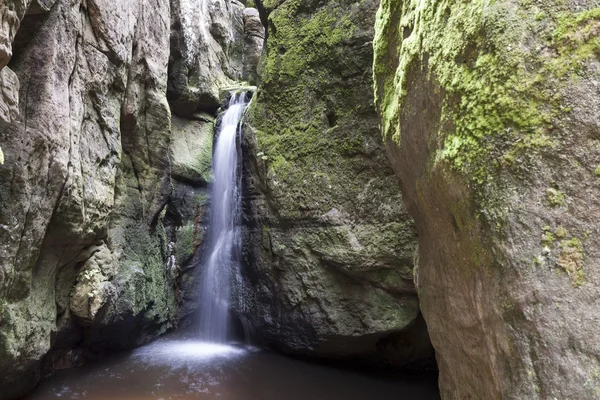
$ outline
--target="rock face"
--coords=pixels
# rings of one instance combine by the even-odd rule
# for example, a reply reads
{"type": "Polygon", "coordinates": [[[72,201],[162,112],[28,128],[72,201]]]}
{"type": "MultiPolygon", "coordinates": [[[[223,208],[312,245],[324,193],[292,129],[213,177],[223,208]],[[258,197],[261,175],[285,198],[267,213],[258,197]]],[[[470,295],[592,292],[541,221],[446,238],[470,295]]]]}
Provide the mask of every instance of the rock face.
{"type": "Polygon", "coordinates": [[[208,208],[210,199],[209,183],[211,179],[212,147],[215,118],[208,114],[196,114],[195,119],[186,119],[173,116],[172,121],[171,168],[171,182],[173,188],[165,214],[167,234],[174,240],[173,248],[174,262],[182,268],[178,281],[178,291],[177,296],[180,301],[179,320],[187,323],[189,318],[198,307],[198,285],[195,278],[199,275],[196,267],[202,257],[203,241],[207,227],[208,208]]]}
{"type": "MultiPolygon", "coordinates": [[[[4,153],[0,152],[0,216],[0,385],[5,399],[19,398],[36,384],[42,374],[109,349],[119,349],[143,343],[175,326],[179,318],[189,312],[186,301],[193,288],[185,273],[203,236],[202,223],[206,206],[215,115],[203,113],[200,99],[219,94],[219,88],[257,67],[243,66],[242,57],[260,50],[245,48],[244,7],[236,2],[201,2],[210,12],[209,37],[187,38],[184,45],[194,47],[192,60],[212,60],[203,69],[224,77],[208,76],[209,82],[196,87],[189,82],[200,79],[196,70],[182,86],[173,67],[170,85],[198,97],[192,101],[172,103],[173,110],[188,119],[175,118],[172,123],[167,96],[170,55],[169,44],[178,33],[171,32],[170,7],[168,0],[118,2],[99,0],[50,2],[41,0],[25,2],[5,1],[0,7],[0,136],[4,153]]],[[[182,17],[178,2],[173,8],[172,21],[182,17]]]]}
{"type": "Polygon", "coordinates": [[[416,246],[415,228],[403,206],[396,180],[381,142],[371,91],[372,37],[377,2],[321,2],[294,0],[265,6],[270,15],[267,53],[261,63],[260,88],[251,103],[245,131],[244,197],[246,218],[242,298],[237,310],[245,326],[253,328],[257,338],[269,346],[292,353],[331,358],[355,358],[398,365],[416,364],[432,356],[426,330],[419,318],[419,306],[413,282],[413,262],[416,246]]]}
{"type": "MultiPolygon", "coordinates": [[[[19,80],[17,76],[10,68],[6,67],[13,54],[13,43],[16,37],[18,31],[26,14],[31,15],[35,15],[35,17],[29,17],[28,20],[39,20],[39,15],[45,15],[51,8],[56,0],[5,0],[0,6],[0,115],[0,120],[7,122],[14,122],[19,112],[18,107],[19,80]]],[[[1,148],[0,151],[0,166],[3,162],[3,156],[1,148]]],[[[24,30],[30,28],[25,24],[24,30]]]]}
{"type": "Polygon", "coordinates": [[[254,8],[246,8],[243,15],[244,21],[244,41],[243,64],[243,78],[252,84],[255,84],[258,80],[257,68],[263,49],[265,38],[265,29],[260,18],[259,11],[254,8]]]}
{"type": "Polygon", "coordinates": [[[600,12],[595,1],[538,2],[532,3],[511,1],[457,3],[403,2],[383,0],[378,14],[374,64],[376,96],[389,153],[419,234],[418,290],[422,308],[437,355],[443,399],[600,398],[599,302],[600,288],[598,227],[595,218],[599,211],[600,101],[598,94],[600,12]]]}
{"type": "Polygon", "coordinates": [[[248,80],[255,74],[257,58],[262,50],[262,25],[255,9],[246,9],[242,3],[234,0],[171,0],[172,11],[171,16],[171,57],[169,65],[169,100],[173,107],[174,113],[181,116],[191,116],[197,111],[215,113],[221,104],[219,100],[219,88],[234,85],[236,81],[248,80]]]}
{"type": "MultiPolygon", "coordinates": [[[[11,112],[0,127],[6,163],[0,169],[0,299],[0,384],[9,398],[16,397],[36,384],[40,374],[40,359],[51,349],[67,349],[85,345],[91,348],[120,347],[140,343],[174,325],[176,307],[174,295],[174,270],[165,267],[167,251],[161,213],[169,195],[168,154],[170,135],[170,112],[166,99],[169,27],[166,18],[170,14],[167,1],[159,1],[150,9],[142,0],[119,3],[100,1],[57,1],[37,31],[24,41],[17,36],[14,43],[21,43],[9,65],[20,81],[19,114],[11,112]]],[[[2,72],[2,82],[15,82],[6,68],[2,72]]],[[[51,353],[47,359],[50,369],[55,361],[51,353]]]]}

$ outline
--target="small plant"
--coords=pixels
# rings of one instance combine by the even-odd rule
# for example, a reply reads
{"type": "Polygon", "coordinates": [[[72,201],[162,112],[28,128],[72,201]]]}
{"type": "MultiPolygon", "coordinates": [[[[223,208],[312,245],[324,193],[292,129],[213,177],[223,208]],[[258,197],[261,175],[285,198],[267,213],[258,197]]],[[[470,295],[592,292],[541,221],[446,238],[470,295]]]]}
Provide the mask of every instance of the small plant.
{"type": "Polygon", "coordinates": [[[556,230],[557,231],[555,233],[556,237],[561,239],[566,237],[567,236],[567,232],[565,228],[563,226],[559,226],[556,230]]]}
{"type": "Polygon", "coordinates": [[[559,207],[564,205],[565,203],[565,197],[564,193],[557,189],[551,188],[549,188],[546,193],[546,200],[550,206],[555,207],[559,207]]]}
{"type": "Polygon", "coordinates": [[[585,282],[585,274],[583,268],[583,247],[580,240],[577,238],[573,238],[561,242],[561,252],[558,260],[558,264],[568,275],[571,279],[572,285],[576,287],[582,286],[585,282]]]}
{"type": "Polygon", "coordinates": [[[544,246],[549,247],[554,243],[555,239],[556,239],[549,226],[545,226],[543,229],[544,233],[543,233],[541,242],[544,246]]]}

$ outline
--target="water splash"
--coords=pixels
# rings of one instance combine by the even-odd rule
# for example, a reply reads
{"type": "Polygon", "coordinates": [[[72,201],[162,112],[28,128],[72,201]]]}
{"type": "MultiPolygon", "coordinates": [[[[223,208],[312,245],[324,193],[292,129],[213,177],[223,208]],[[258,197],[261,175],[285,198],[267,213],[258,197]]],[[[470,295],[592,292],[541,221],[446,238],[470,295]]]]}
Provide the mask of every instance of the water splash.
{"type": "Polygon", "coordinates": [[[200,333],[204,340],[222,343],[227,340],[232,272],[239,270],[235,264],[239,261],[240,240],[241,192],[240,194],[241,179],[238,172],[238,139],[241,135],[240,119],[247,104],[245,92],[231,95],[229,106],[222,119],[216,142],[213,158],[214,177],[211,198],[211,216],[209,228],[209,235],[208,257],[202,277],[201,296],[202,302],[200,320],[200,333]]]}
{"type": "Polygon", "coordinates": [[[242,348],[224,344],[216,343],[202,342],[191,340],[176,340],[168,339],[166,340],[160,340],[138,349],[133,352],[132,357],[142,363],[152,365],[170,365],[173,369],[190,364],[208,362],[216,359],[227,360],[245,355],[247,351],[242,348]]]}

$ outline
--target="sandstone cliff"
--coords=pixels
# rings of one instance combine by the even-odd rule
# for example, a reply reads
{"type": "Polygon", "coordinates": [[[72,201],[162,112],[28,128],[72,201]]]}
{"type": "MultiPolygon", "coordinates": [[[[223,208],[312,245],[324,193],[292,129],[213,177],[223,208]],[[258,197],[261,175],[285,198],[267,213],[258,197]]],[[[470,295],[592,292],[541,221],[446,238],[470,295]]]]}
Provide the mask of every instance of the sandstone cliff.
{"type": "Polygon", "coordinates": [[[378,14],[374,64],[376,97],[388,150],[419,235],[418,290],[422,308],[437,355],[443,399],[517,399],[556,398],[585,399],[600,398],[598,339],[599,296],[598,191],[600,144],[599,48],[600,14],[597,1],[491,2],[474,1],[465,3],[416,1],[411,3],[383,0],[378,14]]]}
{"type": "MultiPolygon", "coordinates": [[[[239,2],[221,1],[201,2],[206,11],[200,26],[210,31],[203,36],[189,35],[193,30],[183,22],[179,1],[172,0],[114,2],[101,0],[73,1],[4,1],[0,7],[2,26],[0,34],[0,144],[4,154],[0,170],[0,382],[5,398],[17,397],[34,386],[43,373],[74,364],[106,349],[119,349],[142,343],[176,326],[180,314],[185,316],[185,300],[194,288],[186,286],[187,279],[181,274],[202,238],[202,221],[210,172],[213,125],[217,110],[201,101],[244,74],[243,58],[260,51],[244,29],[244,6],[239,2]],[[193,48],[212,58],[211,71],[235,71],[221,78],[210,77],[198,88],[188,81],[181,83],[182,53],[191,70],[200,56],[186,54],[180,47],[193,48]],[[171,87],[198,96],[181,103],[174,95],[171,108],[166,99],[171,87]],[[186,117],[171,121],[171,111],[186,117]]],[[[202,71],[185,72],[190,81],[201,81],[202,71]]],[[[257,14],[245,19],[256,27],[257,14]]]]}

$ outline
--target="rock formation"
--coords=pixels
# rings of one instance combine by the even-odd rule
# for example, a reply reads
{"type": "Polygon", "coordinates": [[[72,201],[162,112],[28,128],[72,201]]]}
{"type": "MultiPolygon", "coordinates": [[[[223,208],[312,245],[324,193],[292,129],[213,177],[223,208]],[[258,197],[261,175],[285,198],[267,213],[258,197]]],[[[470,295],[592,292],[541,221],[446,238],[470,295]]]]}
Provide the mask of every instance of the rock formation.
{"type": "Polygon", "coordinates": [[[259,89],[251,103],[245,133],[245,196],[246,218],[244,280],[238,312],[245,326],[253,328],[255,337],[263,343],[286,352],[328,358],[352,358],[401,366],[426,364],[432,357],[425,327],[420,320],[418,301],[413,282],[413,272],[416,238],[413,222],[404,209],[396,179],[387,159],[380,135],[371,89],[372,41],[377,1],[354,2],[293,0],[273,4],[265,2],[269,31],[266,53],[261,61],[259,89]]]}
{"type": "Polygon", "coordinates": [[[0,7],[0,383],[3,398],[18,399],[53,369],[79,364],[101,352],[141,344],[187,321],[198,305],[196,279],[202,264],[214,128],[228,89],[258,84],[245,121],[243,265],[234,311],[242,326],[260,343],[292,354],[404,367],[429,367],[434,359],[427,329],[437,353],[442,397],[449,399],[599,398],[600,389],[598,233],[595,217],[599,207],[600,111],[600,12],[594,0],[471,2],[465,3],[381,0],[256,0],[257,10],[235,0],[4,0],[0,7]]]}
{"type": "Polygon", "coordinates": [[[600,397],[599,305],[598,228],[595,218],[598,212],[600,141],[600,99],[598,95],[600,14],[597,1],[578,1],[433,3],[418,1],[410,3],[383,0],[378,14],[374,64],[376,97],[388,151],[419,235],[418,290],[422,308],[436,352],[440,371],[440,390],[444,399],[488,399],[596,398],[600,397]]]}
{"type": "MultiPolygon", "coordinates": [[[[9,394],[17,395],[35,384],[40,373],[40,360],[51,348],[66,349],[80,345],[118,347],[139,343],[173,325],[175,308],[173,271],[164,267],[163,258],[166,251],[160,212],[169,195],[168,158],[170,112],[165,97],[168,55],[168,2],[159,2],[151,9],[140,0],[119,5],[99,1],[77,2],[57,1],[46,13],[35,34],[26,29],[9,37],[15,44],[9,67],[19,79],[5,79],[12,74],[6,67],[2,70],[3,82],[20,82],[17,113],[12,111],[0,128],[5,159],[0,173],[2,208],[0,212],[0,295],[2,299],[0,331],[0,374],[3,384],[11,383],[9,394]]],[[[37,21],[39,9],[37,1],[25,15],[25,9],[17,8],[22,30],[37,21]]]]}
{"type": "MultiPolygon", "coordinates": [[[[4,398],[17,398],[35,385],[42,374],[62,366],[75,364],[101,350],[123,348],[142,343],[173,328],[184,311],[187,278],[180,271],[190,260],[202,236],[201,222],[206,198],[204,192],[210,176],[212,133],[216,109],[212,102],[208,108],[202,100],[216,95],[220,87],[244,76],[243,55],[261,50],[245,48],[245,37],[255,30],[244,33],[244,8],[240,3],[225,1],[199,2],[209,11],[203,15],[207,36],[187,37],[183,45],[211,56],[211,73],[226,71],[225,78],[207,77],[204,86],[194,85],[203,72],[184,71],[189,80],[181,83],[180,48],[168,46],[179,36],[194,33],[177,18],[181,18],[178,2],[133,0],[124,2],[98,1],[5,1],[0,7],[0,135],[3,154],[0,172],[0,382],[4,398]],[[175,96],[170,107],[167,101],[168,86],[195,95],[183,102],[175,96]],[[187,117],[171,119],[171,107],[174,113],[187,117]],[[179,23],[185,32],[172,28],[179,23]]],[[[194,52],[185,68],[192,68],[200,56],[194,52]]]]}

